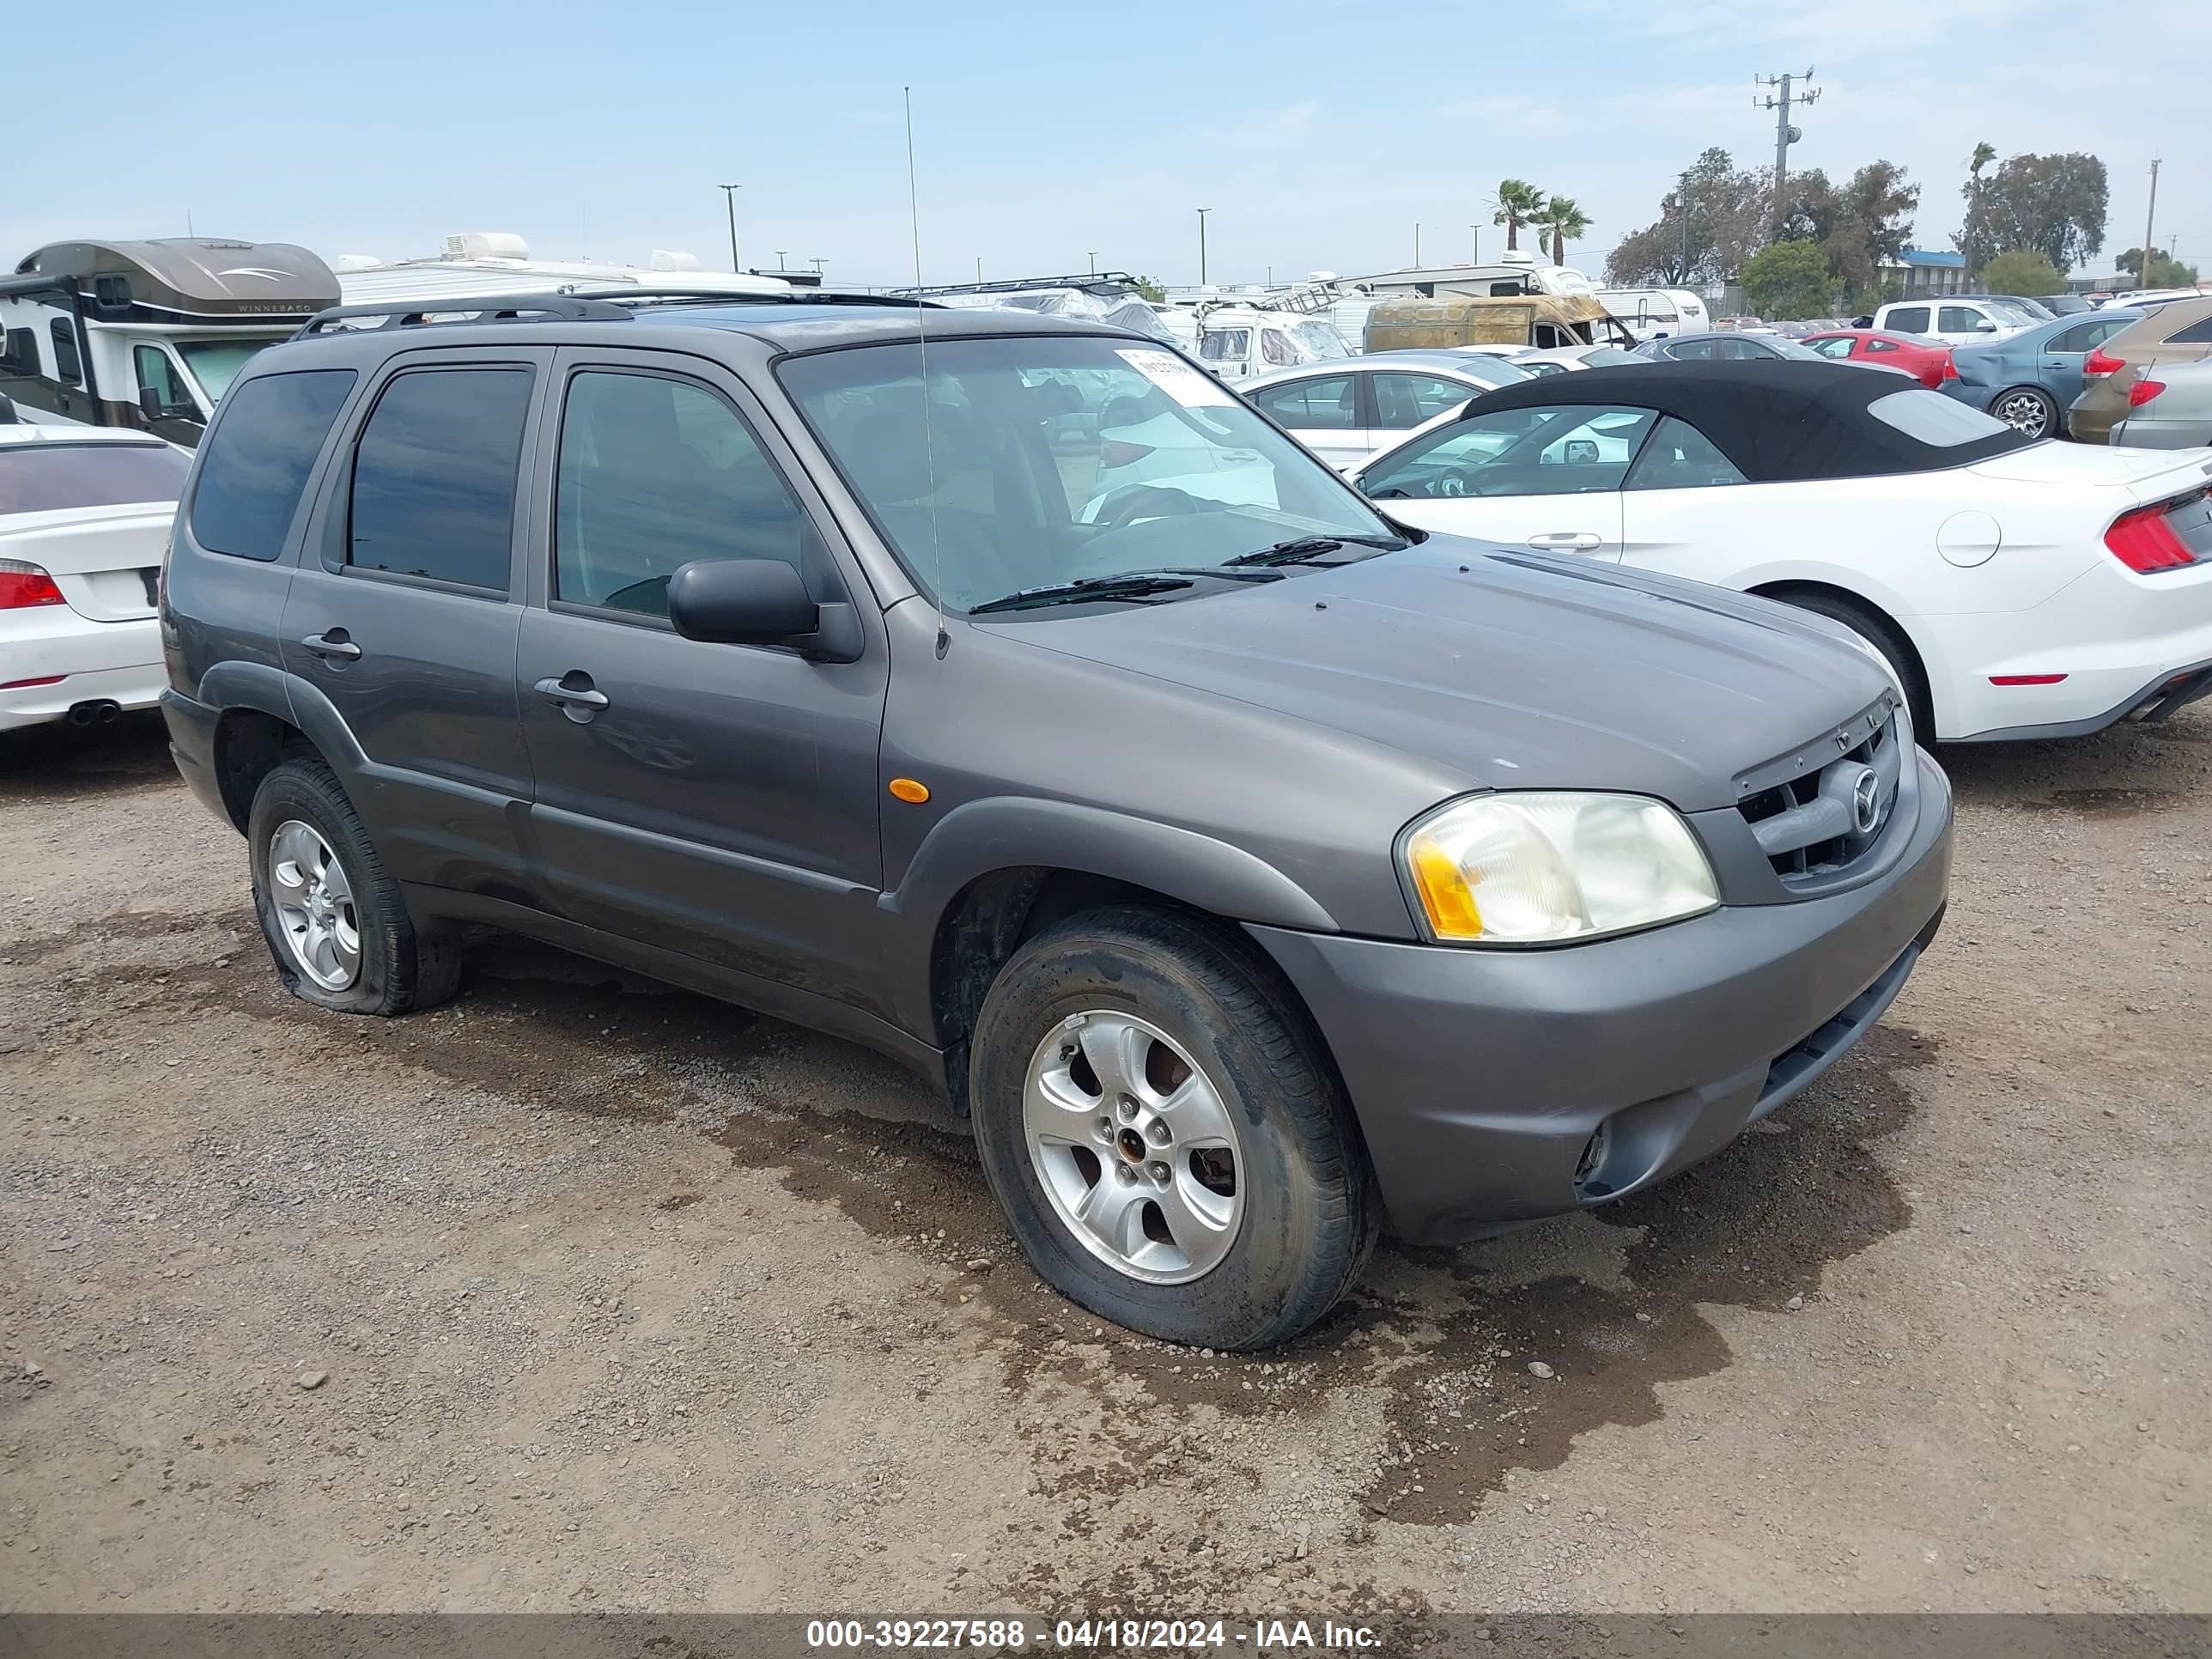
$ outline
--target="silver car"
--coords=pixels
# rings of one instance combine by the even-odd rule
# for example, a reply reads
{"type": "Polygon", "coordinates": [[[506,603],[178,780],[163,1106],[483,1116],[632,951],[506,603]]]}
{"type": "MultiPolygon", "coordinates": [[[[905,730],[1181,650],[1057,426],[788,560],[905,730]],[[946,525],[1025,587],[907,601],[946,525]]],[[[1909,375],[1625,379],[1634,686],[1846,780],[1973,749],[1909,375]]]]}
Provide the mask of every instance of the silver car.
{"type": "Polygon", "coordinates": [[[1320,365],[1309,365],[1255,379],[1239,388],[1249,401],[1316,455],[1341,471],[1356,465],[1433,418],[1491,389],[1529,379],[1529,372],[1506,358],[1487,354],[1442,349],[1393,351],[1320,365]]]}
{"type": "Polygon", "coordinates": [[[2114,445],[2161,449],[2181,449],[2212,446],[2212,357],[2155,363],[2130,386],[2128,411],[2112,425],[2110,441],[2114,445]]]}

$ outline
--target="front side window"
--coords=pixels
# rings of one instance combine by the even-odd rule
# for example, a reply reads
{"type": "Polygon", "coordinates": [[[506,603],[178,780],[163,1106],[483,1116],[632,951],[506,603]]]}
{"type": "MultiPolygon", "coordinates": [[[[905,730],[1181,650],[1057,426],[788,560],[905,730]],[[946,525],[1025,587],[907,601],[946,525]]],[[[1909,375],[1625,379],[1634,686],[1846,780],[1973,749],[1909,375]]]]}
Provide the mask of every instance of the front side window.
{"type": "Polygon", "coordinates": [[[196,410],[196,405],[173,358],[157,345],[140,344],[133,349],[133,362],[137,387],[142,391],[152,389],[162,408],[196,410]]]}
{"type": "Polygon", "coordinates": [[[1623,488],[1632,490],[1682,489],[1739,484],[1747,482],[1741,473],[1712,442],[1694,428],[1674,416],[1661,418],[1626,477],[1623,488]]]}
{"type": "Polygon", "coordinates": [[[56,318],[50,323],[50,335],[55,356],[57,379],[64,385],[82,386],[82,372],[75,325],[66,318],[56,318]]]}
{"type": "Polygon", "coordinates": [[[1938,309],[1938,331],[1942,332],[1975,332],[1987,319],[1977,309],[1963,306],[1943,306],[1938,309]]]}
{"type": "Polygon", "coordinates": [[[422,578],[505,593],[508,586],[518,466],[533,379],[527,368],[421,369],[401,374],[386,386],[356,443],[347,559],[356,568],[422,578]]]}
{"type": "Polygon", "coordinates": [[[722,398],[696,384],[643,374],[587,370],[570,380],[562,422],[555,513],[555,597],[561,601],[665,618],[667,580],[684,564],[696,560],[772,559],[793,565],[818,592],[827,559],[813,526],[748,425],[722,398]]]}
{"type": "Polygon", "coordinates": [[[1293,367],[1300,359],[1287,337],[1278,329],[1266,329],[1261,331],[1262,355],[1265,362],[1271,366],[1293,367]]]}
{"type": "Polygon", "coordinates": [[[1254,403],[1282,426],[1294,429],[1350,429],[1357,424],[1355,382],[1352,375],[1334,375],[1260,389],[1250,395],[1254,403]]]}
{"type": "Polygon", "coordinates": [[[886,344],[793,356],[778,368],[781,381],[912,580],[950,606],[965,609],[1026,588],[1137,571],[1216,567],[1297,537],[1359,537],[1395,544],[1395,532],[1334,473],[1213,378],[1167,349],[1104,337],[1059,335],[931,340],[923,356],[913,344],[886,344]]]}
{"type": "Polygon", "coordinates": [[[1403,373],[1376,374],[1372,382],[1376,408],[1376,427],[1389,430],[1411,430],[1481,394],[1484,388],[1434,376],[1403,373]]]}
{"type": "Polygon", "coordinates": [[[226,405],[208,439],[189,514],[192,535],[200,545],[214,551],[264,562],[278,558],[314,461],[357,377],[350,368],[267,374],[246,382],[226,405]]]}
{"type": "Polygon", "coordinates": [[[1363,474],[1360,487],[1374,499],[1446,499],[1466,496],[1552,495],[1619,489],[1656,413],[1650,410],[1584,404],[1517,409],[1477,416],[1444,426],[1363,474]]]}

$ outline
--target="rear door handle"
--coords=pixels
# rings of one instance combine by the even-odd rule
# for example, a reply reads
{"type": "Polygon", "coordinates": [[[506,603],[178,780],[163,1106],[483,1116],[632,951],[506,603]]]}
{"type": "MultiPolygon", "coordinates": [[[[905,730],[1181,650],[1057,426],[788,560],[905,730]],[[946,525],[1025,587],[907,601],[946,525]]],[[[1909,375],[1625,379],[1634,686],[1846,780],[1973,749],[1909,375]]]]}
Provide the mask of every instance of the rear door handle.
{"type": "Polygon", "coordinates": [[[1602,545],[1603,538],[1595,532],[1550,532],[1534,535],[1528,538],[1528,546],[1540,550],[1589,551],[1602,545]]]}
{"type": "Polygon", "coordinates": [[[609,708],[610,701],[606,696],[593,688],[589,676],[579,671],[572,671],[568,675],[559,678],[550,677],[537,680],[534,688],[538,695],[552,702],[596,711],[609,708]]]}
{"type": "Polygon", "coordinates": [[[351,661],[359,659],[363,654],[362,647],[350,641],[343,629],[331,629],[321,635],[307,636],[300,641],[301,647],[316,656],[328,659],[351,661]]]}

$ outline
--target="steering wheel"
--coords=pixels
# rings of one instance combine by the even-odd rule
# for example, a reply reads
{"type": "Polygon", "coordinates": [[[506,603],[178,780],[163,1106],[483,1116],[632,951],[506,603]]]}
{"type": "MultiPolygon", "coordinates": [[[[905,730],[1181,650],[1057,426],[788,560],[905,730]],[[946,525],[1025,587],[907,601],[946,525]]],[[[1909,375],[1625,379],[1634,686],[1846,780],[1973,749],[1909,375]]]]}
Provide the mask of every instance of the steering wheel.
{"type": "Polygon", "coordinates": [[[1184,491],[1158,485],[1130,485],[1103,509],[1094,522],[1102,528],[1126,528],[1140,518],[1159,516],[1188,516],[1201,511],[1199,502],[1184,491]]]}

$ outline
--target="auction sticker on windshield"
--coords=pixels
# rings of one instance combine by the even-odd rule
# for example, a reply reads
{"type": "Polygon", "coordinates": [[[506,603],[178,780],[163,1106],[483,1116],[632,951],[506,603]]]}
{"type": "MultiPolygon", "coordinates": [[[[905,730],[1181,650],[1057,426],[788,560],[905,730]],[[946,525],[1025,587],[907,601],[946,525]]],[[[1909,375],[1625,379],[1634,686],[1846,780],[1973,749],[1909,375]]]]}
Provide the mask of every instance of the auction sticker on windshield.
{"type": "Polygon", "coordinates": [[[1119,356],[1185,408],[1229,405],[1234,400],[1224,385],[1167,351],[1150,349],[1118,349],[1119,356]]]}

